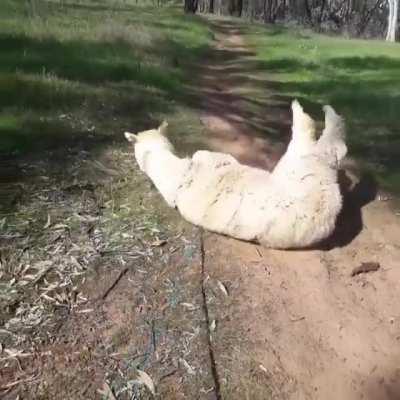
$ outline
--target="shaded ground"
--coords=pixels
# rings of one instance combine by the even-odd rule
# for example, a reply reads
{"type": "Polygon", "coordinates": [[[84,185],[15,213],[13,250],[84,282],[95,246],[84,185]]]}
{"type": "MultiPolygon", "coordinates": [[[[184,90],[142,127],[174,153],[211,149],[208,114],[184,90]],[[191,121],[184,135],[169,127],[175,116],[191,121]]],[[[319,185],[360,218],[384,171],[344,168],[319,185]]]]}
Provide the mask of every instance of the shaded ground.
{"type": "Polygon", "coordinates": [[[180,149],[190,148],[203,128],[186,103],[189,65],[199,58],[209,44],[209,28],[197,18],[185,17],[177,7],[142,7],[134,1],[115,2],[36,0],[37,15],[30,16],[23,3],[8,1],[0,3],[1,24],[0,111],[0,397],[8,399],[79,399],[112,398],[107,390],[119,399],[144,399],[152,396],[146,384],[154,383],[157,395],[163,399],[192,398],[199,392],[212,397],[213,380],[202,289],[201,247],[198,231],[182,222],[164,203],[145,177],[133,168],[133,153],[121,135],[124,130],[139,130],[152,127],[167,115],[180,149]],[[191,138],[185,136],[187,127],[191,128],[191,138]]]}
{"type": "Polygon", "coordinates": [[[213,133],[208,139],[209,146],[216,151],[229,152],[242,162],[254,166],[271,169],[279,159],[289,138],[290,126],[290,116],[289,111],[290,99],[275,95],[270,90],[266,91],[262,100],[254,99],[252,95],[253,88],[247,79],[238,77],[238,73],[243,73],[249,66],[255,54],[252,50],[245,46],[240,35],[242,27],[231,22],[214,22],[213,28],[216,33],[217,43],[208,63],[204,67],[201,81],[202,85],[199,90],[202,96],[201,119],[207,129],[213,133]]]}
{"type": "Polygon", "coordinates": [[[175,213],[168,209],[145,177],[132,168],[132,154],[127,147],[119,148],[114,146],[95,155],[80,148],[67,151],[68,164],[63,164],[63,170],[55,170],[62,155],[54,153],[55,160],[47,159],[23,161],[31,168],[24,184],[23,198],[18,199],[19,212],[5,219],[1,237],[2,280],[9,283],[1,287],[2,325],[0,332],[1,353],[0,388],[3,399],[14,399],[17,395],[25,399],[89,399],[102,398],[99,392],[105,385],[120,399],[152,397],[142,382],[137,381],[137,370],[144,371],[151,377],[159,397],[165,399],[196,398],[198,391],[204,391],[204,398],[208,398],[214,386],[207,336],[208,327],[205,316],[202,283],[202,247],[198,230],[182,222],[175,213]],[[50,170],[54,168],[48,176],[39,174],[50,170]]]}
{"type": "Polygon", "coordinates": [[[211,36],[207,26],[195,17],[184,16],[178,7],[154,7],[138,5],[135,0],[113,1],[80,0],[78,4],[72,0],[36,0],[37,11],[31,16],[28,8],[29,2],[18,2],[6,0],[0,3],[2,23],[0,30],[0,56],[2,60],[0,67],[0,158],[4,154],[22,155],[31,152],[38,152],[83,140],[113,140],[114,133],[129,129],[144,129],[168,116],[169,120],[182,120],[177,114],[184,113],[182,105],[187,95],[185,85],[188,80],[189,65],[198,59],[208,47],[211,36]]]}

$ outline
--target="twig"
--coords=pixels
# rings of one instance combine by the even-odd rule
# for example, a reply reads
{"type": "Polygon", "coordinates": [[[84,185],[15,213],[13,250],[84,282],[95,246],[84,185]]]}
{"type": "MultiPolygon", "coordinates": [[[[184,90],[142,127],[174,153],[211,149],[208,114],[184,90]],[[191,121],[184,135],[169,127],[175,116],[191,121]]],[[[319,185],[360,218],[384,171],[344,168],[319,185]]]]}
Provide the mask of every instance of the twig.
{"type": "Polygon", "coordinates": [[[38,377],[33,375],[28,378],[18,380],[2,386],[0,388],[1,391],[6,390],[8,390],[17,385],[22,383],[31,382],[37,379],[37,378],[38,377]]]}
{"type": "Polygon", "coordinates": [[[257,246],[255,247],[257,254],[258,252],[259,257],[262,258],[263,258],[263,255],[257,246]]]}
{"type": "Polygon", "coordinates": [[[161,376],[159,379],[159,383],[160,382],[165,379],[173,375],[177,372],[178,372],[178,369],[175,368],[161,376]]]}
{"type": "Polygon", "coordinates": [[[109,294],[116,286],[123,276],[128,272],[129,268],[127,267],[125,267],[125,268],[121,270],[116,278],[112,284],[104,293],[101,297],[102,301],[103,299],[104,301],[109,294]]]}
{"type": "Polygon", "coordinates": [[[40,280],[44,278],[47,273],[55,266],[51,265],[50,265],[38,274],[38,275],[32,282],[33,285],[37,284],[40,280]]]}
{"type": "Polygon", "coordinates": [[[0,235],[0,239],[9,240],[19,238],[21,238],[25,236],[21,234],[2,234],[4,235],[0,235]]]}
{"type": "Polygon", "coordinates": [[[12,359],[17,360],[19,363],[19,359],[32,357],[37,356],[51,356],[53,352],[49,351],[45,351],[47,352],[37,353],[24,353],[20,352],[13,354],[11,354],[8,356],[0,358],[0,361],[6,361],[12,359]]]}
{"type": "Polygon", "coordinates": [[[155,323],[154,318],[151,322],[151,342],[153,350],[153,352],[156,352],[156,336],[155,327],[155,323]]]}

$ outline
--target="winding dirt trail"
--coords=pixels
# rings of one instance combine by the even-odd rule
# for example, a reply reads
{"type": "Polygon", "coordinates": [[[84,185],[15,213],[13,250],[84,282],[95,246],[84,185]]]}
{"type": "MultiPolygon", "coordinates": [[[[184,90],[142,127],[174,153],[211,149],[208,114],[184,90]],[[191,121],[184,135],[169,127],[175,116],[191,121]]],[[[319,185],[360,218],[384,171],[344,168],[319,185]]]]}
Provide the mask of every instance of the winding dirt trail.
{"type": "MultiPolygon", "coordinates": [[[[204,267],[206,295],[212,327],[211,338],[219,387],[218,397],[222,399],[258,399],[391,400],[400,399],[400,220],[387,202],[375,200],[376,190],[368,179],[361,177],[351,183],[345,197],[345,206],[334,235],[321,249],[306,251],[275,251],[208,233],[204,237],[204,267]],[[363,262],[380,262],[379,271],[351,276],[352,270],[363,262]],[[225,287],[229,295],[223,294],[225,287]]],[[[253,63],[253,53],[244,45],[239,26],[225,20],[214,20],[216,44],[214,57],[204,66],[202,120],[209,132],[208,143],[213,150],[229,152],[243,162],[271,169],[284,149],[290,123],[288,101],[278,101],[272,94],[263,102],[250,106],[252,99],[246,92],[248,79],[239,79],[251,71],[244,69],[253,63]],[[283,133],[280,142],[269,140],[268,129],[279,128],[283,133]]]]}

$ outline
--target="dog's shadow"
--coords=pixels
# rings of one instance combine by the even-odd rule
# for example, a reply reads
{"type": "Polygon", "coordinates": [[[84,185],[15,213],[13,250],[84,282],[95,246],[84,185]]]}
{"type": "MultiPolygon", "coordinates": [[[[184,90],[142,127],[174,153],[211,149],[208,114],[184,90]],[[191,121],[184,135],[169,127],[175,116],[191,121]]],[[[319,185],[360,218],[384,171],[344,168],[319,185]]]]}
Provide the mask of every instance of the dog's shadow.
{"type": "Polygon", "coordinates": [[[341,212],[338,217],[335,229],[331,236],[318,245],[318,248],[322,250],[330,250],[334,248],[346,246],[354,240],[363,229],[362,207],[373,201],[376,197],[378,190],[377,184],[371,174],[365,173],[361,176],[358,182],[352,188],[352,181],[347,175],[344,169],[339,172],[339,182],[343,198],[343,207],[341,212]]]}

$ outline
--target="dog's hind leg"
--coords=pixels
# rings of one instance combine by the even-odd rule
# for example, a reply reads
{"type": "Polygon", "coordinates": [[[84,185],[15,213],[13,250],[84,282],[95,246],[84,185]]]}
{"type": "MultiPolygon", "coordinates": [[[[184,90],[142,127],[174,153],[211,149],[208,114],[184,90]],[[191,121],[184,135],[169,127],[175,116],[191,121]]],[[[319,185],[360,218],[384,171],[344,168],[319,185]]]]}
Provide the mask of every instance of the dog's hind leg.
{"type": "Polygon", "coordinates": [[[318,142],[318,150],[321,152],[326,154],[329,158],[329,162],[338,165],[342,159],[347,155],[347,147],[345,141],[346,132],[345,131],[345,124],[343,118],[335,112],[335,111],[331,106],[327,105],[323,107],[325,114],[325,128],[318,142]]]}
{"type": "Polygon", "coordinates": [[[316,129],[315,122],[308,114],[304,112],[303,108],[297,100],[292,101],[292,112],[293,116],[292,133],[292,139],[289,145],[288,151],[297,155],[310,153],[313,149],[316,142],[316,129]]]}

